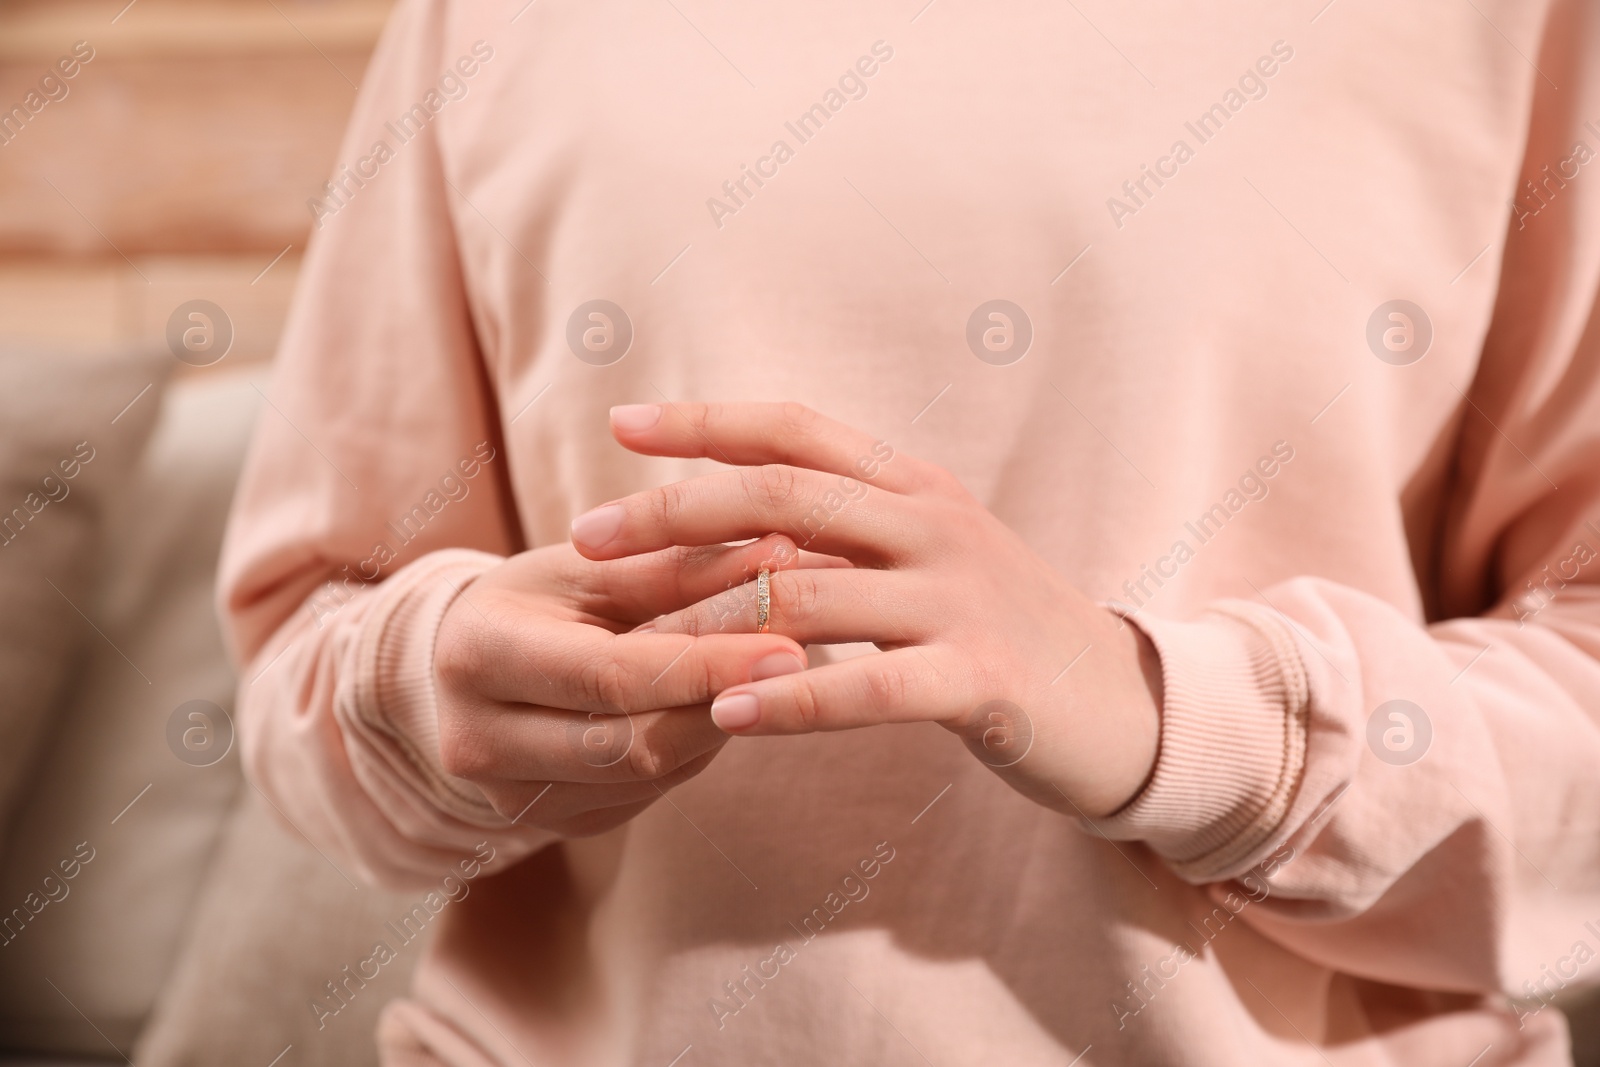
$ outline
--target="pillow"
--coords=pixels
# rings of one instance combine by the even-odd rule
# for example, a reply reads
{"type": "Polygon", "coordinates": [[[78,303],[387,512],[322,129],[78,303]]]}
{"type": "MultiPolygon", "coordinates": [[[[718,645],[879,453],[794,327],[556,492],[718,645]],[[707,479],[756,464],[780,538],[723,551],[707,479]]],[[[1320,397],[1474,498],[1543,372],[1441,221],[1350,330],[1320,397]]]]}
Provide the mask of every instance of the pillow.
{"type": "MultiPolygon", "coordinates": [[[[99,430],[59,434],[69,444],[88,432],[97,450],[64,502],[73,505],[91,474],[121,484],[102,501],[107,532],[92,587],[62,586],[99,630],[65,608],[88,641],[35,766],[0,871],[0,1045],[49,1052],[101,1055],[128,1049],[142,1028],[190,923],[189,912],[225,820],[241,786],[237,755],[224,742],[234,685],[213,608],[214,569],[231,497],[260,397],[248,380],[265,369],[216,367],[181,377],[161,396],[159,425],[137,464],[112,465],[134,449],[132,439],[99,446],[99,430]],[[198,748],[192,700],[211,704],[213,749],[198,748]]],[[[113,394],[93,420],[103,428],[147,381],[116,364],[105,364],[102,376],[75,383],[81,394],[113,394]]],[[[0,556],[63,527],[52,503],[0,556]]],[[[122,415],[115,428],[156,416],[156,389],[122,415]]],[[[79,537],[72,554],[53,546],[68,571],[90,572],[79,537]]],[[[10,599],[1,625],[13,624],[10,599]]],[[[44,597],[63,600],[46,584],[44,597]]]]}
{"type": "MultiPolygon", "coordinates": [[[[90,564],[108,492],[123,483],[140,453],[156,416],[162,379],[173,360],[161,352],[100,349],[57,350],[0,343],[0,603],[6,606],[0,617],[0,723],[0,849],[76,649],[104,640],[95,633],[88,598],[90,564]]],[[[22,901],[3,897],[0,915],[22,901]]],[[[143,684],[131,669],[127,678],[143,684]]]]}
{"type": "Polygon", "coordinates": [[[145,1033],[131,1055],[141,1067],[209,1067],[216,1064],[267,1064],[293,1044],[283,1067],[377,1067],[375,1032],[379,1010],[391,999],[405,994],[432,927],[361,985],[352,984],[343,968],[357,970],[379,939],[393,941],[384,924],[408,912],[416,898],[354,886],[292,831],[286,830],[254,788],[246,787],[194,912],[190,936],[145,1033]],[[313,999],[334,1005],[325,986],[342,983],[346,998],[336,1014],[313,1010],[313,999]]]}

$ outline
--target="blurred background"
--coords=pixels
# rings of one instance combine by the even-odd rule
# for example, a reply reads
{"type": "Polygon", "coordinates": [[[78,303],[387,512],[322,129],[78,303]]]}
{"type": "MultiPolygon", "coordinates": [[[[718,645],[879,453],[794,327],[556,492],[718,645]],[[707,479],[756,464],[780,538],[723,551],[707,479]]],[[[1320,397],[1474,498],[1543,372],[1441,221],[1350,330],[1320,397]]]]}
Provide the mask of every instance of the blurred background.
{"type": "Polygon", "coordinates": [[[376,0],[0,0],[0,604],[0,1012],[0,1060],[7,1063],[358,1064],[375,1062],[371,1035],[379,1007],[406,987],[422,938],[371,981],[350,970],[413,902],[353,886],[275,817],[261,795],[242,781],[229,717],[236,685],[215,624],[211,585],[225,516],[253,421],[271,406],[268,371],[313,220],[306,204],[327,178],[364,69],[391,4],[376,0]]]}
{"type": "MultiPolygon", "coordinates": [[[[327,179],[369,55],[391,5],[379,0],[0,0],[0,604],[0,1011],[0,1064],[82,1063],[297,1065],[374,1064],[372,1030],[381,1004],[404,991],[425,936],[373,978],[351,970],[414,902],[353,885],[291,830],[241,777],[230,716],[237,684],[220,642],[212,600],[214,569],[229,501],[254,419],[273,416],[268,371],[313,221],[307,203],[327,179]]],[[[1600,1063],[1593,1009],[1572,1011],[1579,1063],[1600,1063]]]]}
{"type": "Polygon", "coordinates": [[[86,42],[94,56],[67,84],[67,96],[51,101],[0,149],[0,311],[10,332],[58,342],[161,342],[169,313],[182,301],[206,297],[225,307],[236,329],[231,361],[265,360],[273,349],[312,220],[306,202],[326,180],[361,76],[391,4],[388,0],[8,0],[0,6],[0,107],[18,104],[77,42],[86,42]]]}

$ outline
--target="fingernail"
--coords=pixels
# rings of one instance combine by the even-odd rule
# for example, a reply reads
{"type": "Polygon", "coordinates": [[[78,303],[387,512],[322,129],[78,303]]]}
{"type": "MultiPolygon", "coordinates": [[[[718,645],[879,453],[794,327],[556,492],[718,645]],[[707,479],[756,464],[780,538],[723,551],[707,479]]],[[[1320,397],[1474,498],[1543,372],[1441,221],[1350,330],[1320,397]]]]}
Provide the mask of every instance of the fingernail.
{"type": "Polygon", "coordinates": [[[571,535],[574,543],[586,548],[597,549],[612,541],[620,530],[626,511],[621,504],[608,504],[592,510],[574,519],[571,524],[571,535]]]}
{"type": "Polygon", "coordinates": [[[755,662],[750,669],[751,681],[757,681],[799,672],[805,669],[805,663],[791,652],[773,652],[755,662]]]}
{"type": "Polygon", "coordinates": [[[714,724],[724,731],[744,729],[755,724],[759,718],[759,699],[753,694],[743,693],[726,696],[720,696],[712,703],[711,714],[714,724]]]}
{"type": "Polygon", "coordinates": [[[647,622],[636,627],[632,632],[637,634],[642,633],[649,633],[657,631],[656,622],[647,622]]]}
{"type": "Polygon", "coordinates": [[[650,429],[658,423],[661,417],[661,406],[656,404],[634,404],[617,406],[610,408],[610,419],[617,428],[630,432],[640,432],[650,429]]]}

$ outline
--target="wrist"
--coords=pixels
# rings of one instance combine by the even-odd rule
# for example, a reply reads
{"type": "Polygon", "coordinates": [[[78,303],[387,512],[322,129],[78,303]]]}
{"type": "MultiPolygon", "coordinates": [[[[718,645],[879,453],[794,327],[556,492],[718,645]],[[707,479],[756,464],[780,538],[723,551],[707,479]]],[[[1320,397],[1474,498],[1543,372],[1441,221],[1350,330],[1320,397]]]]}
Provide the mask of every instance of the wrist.
{"type": "Polygon", "coordinates": [[[1143,840],[1187,881],[1214,881],[1250,864],[1253,854],[1269,843],[1285,815],[1304,766],[1309,698],[1308,680],[1292,633],[1266,607],[1242,601],[1219,602],[1197,619],[1182,622],[1141,616],[1137,624],[1158,649],[1163,673],[1160,743],[1154,774],[1125,808],[1091,822],[1096,831],[1114,840],[1143,840]]]}
{"type": "Polygon", "coordinates": [[[1093,702],[1083,710],[1093,724],[1093,737],[1099,744],[1085,749],[1100,754],[1077,802],[1083,813],[1091,818],[1104,818],[1126,807],[1145,789],[1155,771],[1160,745],[1163,682],[1161,660],[1155,645],[1143,631],[1103,608],[1102,633],[1096,642],[1103,642],[1111,654],[1106,659],[1108,666],[1084,698],[1093,702]]]}
{"type": "MultiPolygon", "coordinates": [[[[1020,689],[1014,684],[1031,673],[1016,661],[1002,675],[1011,682],[1006,699],[991,702],[979,711],[998,706],[1001,712],[955,726],[976,754],[1027,797],[1066,814],[1101,820],[1132,804],[1151,780],[1158,762],[1162,727],[1163,681],[1159,649],[1141,630],[1086,602],[1063,631],[1055,633],[1048,644],[1054,650],[1077,646],[1083,649],[1069,665],[1055,674],[1034,674],[1033,688],[1020,689]]],[[[1037,664],[1047,654],[1036,648],[1026,655],[1037,664]]]]}

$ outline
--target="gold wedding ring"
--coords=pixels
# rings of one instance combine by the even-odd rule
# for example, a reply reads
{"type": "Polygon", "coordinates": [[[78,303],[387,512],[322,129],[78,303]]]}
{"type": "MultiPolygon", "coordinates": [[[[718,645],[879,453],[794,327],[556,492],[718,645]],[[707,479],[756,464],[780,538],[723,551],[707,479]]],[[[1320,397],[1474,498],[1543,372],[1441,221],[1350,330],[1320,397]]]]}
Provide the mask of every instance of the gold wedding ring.
{"type": "Polygon", "coordinates": [[[759,571],[757,579],[757,610],[756,633],[767,633],[769,624],[771,601],[771,577],[769,569],[763,568],[759,571]]]}

